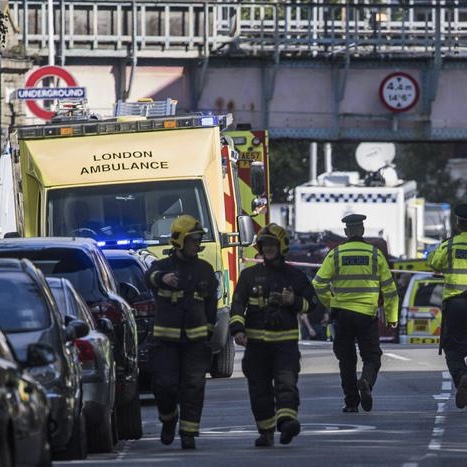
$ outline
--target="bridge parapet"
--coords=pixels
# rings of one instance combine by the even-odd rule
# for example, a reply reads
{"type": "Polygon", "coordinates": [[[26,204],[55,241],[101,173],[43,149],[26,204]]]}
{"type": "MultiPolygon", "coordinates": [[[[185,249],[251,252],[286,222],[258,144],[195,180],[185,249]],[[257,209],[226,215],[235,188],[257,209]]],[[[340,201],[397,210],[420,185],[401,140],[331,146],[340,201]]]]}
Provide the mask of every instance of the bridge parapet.
{"type": "MultiPolygon", "coordinates": [[[[433,0],[429,1],[407,0],[381,2],[374,4],[368,0],[350,1],[343,5],[324,1],[312,2],[213,2],[121,0],[55,0],[53,4],[54,40],[56,49],[63,57],[182,58],[205,58],[211,55],[231,55],[273,57],[276,61],[284,57],[330,57],[341,55],[365,57],[405,57],[437,55],[447,57],[465,57],[467,53],[467,3],[461,0],[445,1],[433,0]]],[[[27,55],[47,56],[49,39],[47,0],[9,0],[11,16],[18,29],[16,35],[27,55]]]]}

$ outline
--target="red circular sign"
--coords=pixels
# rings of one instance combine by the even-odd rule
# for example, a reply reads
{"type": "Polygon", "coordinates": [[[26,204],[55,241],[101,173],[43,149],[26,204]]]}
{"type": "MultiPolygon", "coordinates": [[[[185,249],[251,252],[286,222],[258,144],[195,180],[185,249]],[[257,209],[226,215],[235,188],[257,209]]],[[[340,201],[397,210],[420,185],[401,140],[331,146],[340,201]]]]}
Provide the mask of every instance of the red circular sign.
{"type": "Polygon", "coordinates": [[[419,89],[417,81],[409,74],[402,72],[396,72],[387,76],[381,83],[379,90],[380,97],[384,105],[393,112],[403,112],[408,110],[416,104],[419,98],[419,89]]]}
{"type": "MultiPolygon", "coordinates": [[[[77,86],[77,83],[73,76],[65,69],[57,66],[50,66],[52,65],[39,68],[32,73],[26,80],[25,87],[35,87],[39,81],[47,77],[57,77],[64,81],[69,86],[77,86]]],[[[54,112],[48,111],[39,106],[34,100],[26,100],[26,104],[32,113],[39,118],[49,121],[54,114],[54,112]]]]}

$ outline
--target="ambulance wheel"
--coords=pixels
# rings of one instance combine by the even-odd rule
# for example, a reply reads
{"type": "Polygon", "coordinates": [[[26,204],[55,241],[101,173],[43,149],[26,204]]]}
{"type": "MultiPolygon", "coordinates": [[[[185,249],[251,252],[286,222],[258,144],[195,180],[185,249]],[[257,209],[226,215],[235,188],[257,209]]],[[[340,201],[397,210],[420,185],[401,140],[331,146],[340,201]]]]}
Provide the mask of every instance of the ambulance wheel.
{"type": "Polygon", "coordinates": [[[219,353],[214,355],[211,367],[210,374],[212,378],[227,378],[232,376],[234,367],[235,352],[235,348],[233,338],[229,336],[225,345],[219,353]]]}

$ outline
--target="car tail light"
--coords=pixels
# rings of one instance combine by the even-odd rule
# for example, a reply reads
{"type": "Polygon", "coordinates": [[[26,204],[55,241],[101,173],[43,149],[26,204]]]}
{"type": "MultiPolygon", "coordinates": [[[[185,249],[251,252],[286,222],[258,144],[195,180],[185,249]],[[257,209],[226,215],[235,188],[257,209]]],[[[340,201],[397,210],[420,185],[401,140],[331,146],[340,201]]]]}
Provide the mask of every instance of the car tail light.
{"type": "Polygon", "coordinates": [[[154,316],[155,310],[155,302],[152,300],[148,300],[150,301],[145,301],[132,304],[135,310],[135,316],[139,317],[154,316]]]}
{"type": "Polygon", "coordinates": [[[121,323],[122,319],[122,313],[118,306],[111,302],[100,302],[91,305],[90,308],[94,316],[98,318],[105,317],[109,319],[113,324],[117,324],[121,323]]]}
{"type": "Polygon", "coordinates": [[[78,357],[81,364],[82,369],[88,369],[88,370],[96,368],[96,356],[93,349],[92,345],[89,341],[82,339],[76,339],[74,342],[78,350],[78,357]]]}

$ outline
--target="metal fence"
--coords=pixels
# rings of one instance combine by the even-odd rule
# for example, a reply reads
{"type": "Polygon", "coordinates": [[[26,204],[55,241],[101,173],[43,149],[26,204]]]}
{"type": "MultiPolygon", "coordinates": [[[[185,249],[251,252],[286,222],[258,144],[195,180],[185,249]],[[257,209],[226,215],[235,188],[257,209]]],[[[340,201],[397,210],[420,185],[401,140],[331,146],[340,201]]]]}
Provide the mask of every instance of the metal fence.
{"type": "Polygon", "coordinates": [[[355,56],[404,56],[440,54],[444,56],[465,56],[467,52],[467,2],[463,0],[433,0],[429,1],[407,0],[380,1],[364,0],[296,2],[273,1],[269,2],[210,2],[121,0],[54,0],[53,10],[49,13],[47,0],[9,0],[11,18],[15,25],[20,46],[29,55],[47,55],[49,43],[48,18],[52,17],[54,27],[53,38],[55,47],[63,56],[88,57],[205,57],[212,55],[237,55],[269,57],[330,57],[340,54],[355,56]]]}

